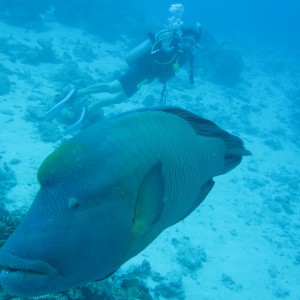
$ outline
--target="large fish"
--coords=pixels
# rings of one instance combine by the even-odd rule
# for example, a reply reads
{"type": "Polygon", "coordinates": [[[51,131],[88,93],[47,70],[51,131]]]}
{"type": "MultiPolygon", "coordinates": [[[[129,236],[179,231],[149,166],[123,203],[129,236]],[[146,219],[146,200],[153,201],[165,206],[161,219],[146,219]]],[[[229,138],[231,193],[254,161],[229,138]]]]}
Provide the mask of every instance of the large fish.
{"type": "Polygon", "coordinates": [[[25,218],[0,251],[0,263],[2,267],[0,282],[6,292],[20,296],[33,296],[62,291],[92,281],[104,279],[115,271],[126,261],[140,252],[156,238],[163,230],[185,218],[203,201],[214,185],[212,178],[227,172],[239,164],[243,155],[251,154],[243,147],[243,142],[237,137],[226,132],[212,122],[179,108],[167,107],[162,109],[143,110],[130,112],[94,125],[64,143],[46,158],[38,172],[38,177],[41,187],[25,218]]]}

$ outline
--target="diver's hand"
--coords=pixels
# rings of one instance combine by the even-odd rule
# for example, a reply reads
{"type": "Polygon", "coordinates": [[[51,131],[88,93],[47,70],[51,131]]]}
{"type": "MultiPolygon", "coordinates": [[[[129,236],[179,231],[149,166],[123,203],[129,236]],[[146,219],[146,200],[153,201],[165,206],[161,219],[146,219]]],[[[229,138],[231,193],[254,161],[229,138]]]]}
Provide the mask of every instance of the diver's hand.
{"type": "Polygon", "coordinates": [[[165,38],[162,41],[162,49],[167,52],[170,52],[173,48],[172,46],[171,48],[172,36],[169,37],[165,38]]]}

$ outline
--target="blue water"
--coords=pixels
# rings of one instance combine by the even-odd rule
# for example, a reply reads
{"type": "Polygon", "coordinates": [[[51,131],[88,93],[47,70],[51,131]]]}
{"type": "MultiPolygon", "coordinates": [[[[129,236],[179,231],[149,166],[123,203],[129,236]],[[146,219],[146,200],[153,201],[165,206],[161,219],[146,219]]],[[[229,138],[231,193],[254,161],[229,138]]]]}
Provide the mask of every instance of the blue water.
{"type": "MultiPolygon", "coordinates": [[[[269,43],[275,47],[295,48],[300,46],[298,37],[300,30],[300,22],[299,18],[300,8],[300,2],[295,0],[285,1],[280,0],[270,1],[258,1],[260,0],[246,1],[230,0],[228,1],[203,1],[196,3],[196,0],[193,4],[193,12],[198,10],[200,18],[204,24],[214,32],[235,37],[241,40],[253,39],[258,42],[269,43]]],[[[196,17],[193,13],[192,17],[196,17]]]]}
{"type": "MultiPolygon", "coordinates": [[[[281,49],[289,49],[294,52],[299,51],[300,43],[299,35],[300,31],[300,2],[296,0],[287,0],[261,1],[257,0],[249,1],[230,0],[226,1],[206,0],[201,1],[195,0],[181,1],[185,8],[184,19],[185,23],[190,24],[199,21],[205,29],[215,34],[242,42],[252,41],[281,49]]],[[[137,18],[137,26],[147,28],[143,18],[162,23],[169,17],[168,7],[174,2],[157,0],[149,1],[117,1],[75,0],[71,1],[49,0],[40,1],[36,0],[26,1],[21,0],[1,1],[0,8],[2,18],[25,25],[38,20],[40,14],[48,10],[51,6],[55,8],[55,15],[60,21],[82,27],[84,22],[91,30],[98,30],[102,20],[117,23],[124,21],[124,17],[132,17],[137,18]]],[[[126,27],[122,27],[125,32],[126,27]]]]}

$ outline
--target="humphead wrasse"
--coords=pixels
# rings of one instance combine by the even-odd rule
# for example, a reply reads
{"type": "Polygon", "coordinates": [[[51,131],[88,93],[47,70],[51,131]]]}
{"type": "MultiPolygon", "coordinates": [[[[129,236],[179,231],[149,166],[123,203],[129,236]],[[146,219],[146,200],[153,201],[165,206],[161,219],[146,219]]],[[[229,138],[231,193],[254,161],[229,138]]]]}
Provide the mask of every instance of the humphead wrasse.
{"type": "Polygon", "coordinates": [[[133,111],[93,125],[64,143],[46,158],[40,167],[38,173],[40,188],[32,205],[24,219],[0,251],[0,264],[2,268],[0,283],[6,292],[23,297],[43,295],[52,292],[59,292],[89,282],[104,279],[114,272],[124,263],[147,247],[163,230],[185,218],[203,201],[214,185],[213,177],[226,173],[238,165],[244,155],[251,154],[244,148],[242,140],[221,129],[214,123],[179,108],[165,107],[166,108],[133,111]]]}

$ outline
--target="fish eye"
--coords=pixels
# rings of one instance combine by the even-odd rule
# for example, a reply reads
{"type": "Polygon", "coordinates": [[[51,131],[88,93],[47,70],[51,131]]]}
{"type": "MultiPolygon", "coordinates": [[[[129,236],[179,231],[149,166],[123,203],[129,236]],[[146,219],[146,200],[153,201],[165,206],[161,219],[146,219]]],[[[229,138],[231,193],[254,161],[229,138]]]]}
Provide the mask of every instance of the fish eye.
{"type": "Polygon", "coordinates": [[[68,207],[70,210],[74,210],[78,208],[79,206],[79,200],[77,198],[73,197],[69,199],[68,203],[68,207]]]}

